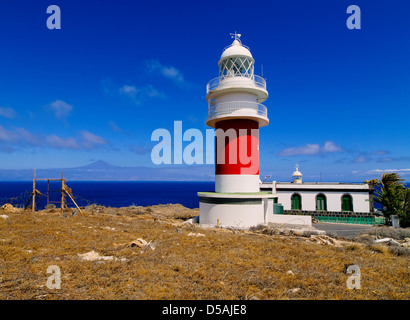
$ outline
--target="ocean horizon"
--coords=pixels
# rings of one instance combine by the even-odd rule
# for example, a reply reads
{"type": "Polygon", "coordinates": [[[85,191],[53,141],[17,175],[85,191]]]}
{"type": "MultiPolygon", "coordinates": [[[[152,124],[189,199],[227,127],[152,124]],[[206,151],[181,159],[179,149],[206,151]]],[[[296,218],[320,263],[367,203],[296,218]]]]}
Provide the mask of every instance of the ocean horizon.
{"type": "MultiPolygon", "coordinates": [[[[163,204],[180,204],[188,208],[194,209],[199,207],[199,199],[196,192],[211,192],[215,191],[215,181],[71,181],[66,184],[71,189],[76,203],[80,206],[85,206],[93,204],[101,205],[109,207],[148,206],[163,204]]],[[[24,207],[30,198],[33,186],[33,181],[0,181],[0,206],[6,203],[9,203],[16,207],[24,207]]],[[[36,181],[36,189],[43,194],[36,197],[37,209],[43,209],[47,204],[47,181],[36,181]]],[[[49,203],[54,203],[58,208],[60,193],[59,194],[60,182],[55,181],[49,183],[49,203]]],[[[67,195],[66,200],[68,207],[75,207],[67,195]]],[[[405,187],[410,187],[410,183],[405,183],[405,187]]]]}
{"type": "MultiPolygon", "coordinates": [[[[214,181],[71,181],[66,184],[72,191],[75,200],[79,206],[86,206],[92,204],[114,207],[125,207],[133,205],[138,206],[147,206],[172,203],[174,204],[178,203],[191,209],[199,207],[199,199],[196,192],[205,191],[214,191],[214,181]]],[[[29,199],[33,186],[33,181],[0,181],[0,204],[9,203],[17,207],[23,207],[29,199]]],[[[38,209],[44,208],[47,203],[47,181],[36,181],[36,189],[44,195],[36,197],[36,204],[38,209]]],[[[56,181],[50,183],[49,201],[58,207],[60,182],[56,181]]],[[[74,207],[74,203],[66,196],[66,202],[69,207],[74,207]]]]}

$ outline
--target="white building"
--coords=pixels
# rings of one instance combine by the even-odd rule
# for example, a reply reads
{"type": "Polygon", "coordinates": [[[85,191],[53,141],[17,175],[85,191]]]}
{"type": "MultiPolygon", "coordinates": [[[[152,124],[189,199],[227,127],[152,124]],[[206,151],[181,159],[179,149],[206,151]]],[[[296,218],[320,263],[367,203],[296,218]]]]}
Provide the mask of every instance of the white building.
{"type": "Polygon", "coordinates": [[[302,174],[297,167],[292,176],[292,182],[261,183],[261,191],[271,191],[277,193],[277,203],[282,205],[285,214],[298,215],[309,215],[315,217],[321,221],[361,223],[377,223],[381,219],[375,219],[374,215],[373,188],[367,184],[361,183],[319,182],[302,182],[302,174]]]}

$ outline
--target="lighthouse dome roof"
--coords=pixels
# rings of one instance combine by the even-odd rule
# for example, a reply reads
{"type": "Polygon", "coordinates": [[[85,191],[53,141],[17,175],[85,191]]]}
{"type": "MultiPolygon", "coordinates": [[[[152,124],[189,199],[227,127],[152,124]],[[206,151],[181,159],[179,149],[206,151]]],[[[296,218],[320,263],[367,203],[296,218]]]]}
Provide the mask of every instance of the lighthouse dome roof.
{"type": "Polygon", "coordinates": [[[302,176],[302,175],[301,171],[300,173],[297,167],[295,172],[294,170],[294,174],[293,172],[292,176],[302,176]]]}
{"type": "Polygon", "coordinates": [[[253,60],[252,54],[251,53],[248,47],[244,46],[238,39],[235,39],[231,45],[225,48],[221,56],[220,60],[233,56],[243,56],[251,58],[253,60]]]}

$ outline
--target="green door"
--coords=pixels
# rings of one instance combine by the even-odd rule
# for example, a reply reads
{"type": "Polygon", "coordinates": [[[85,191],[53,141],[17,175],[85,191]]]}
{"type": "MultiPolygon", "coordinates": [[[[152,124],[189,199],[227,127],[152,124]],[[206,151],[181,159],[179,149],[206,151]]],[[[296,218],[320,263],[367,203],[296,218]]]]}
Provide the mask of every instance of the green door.
{"type": "Polygon", "coordinates": [[[301,210],[301,196],[298,194],[294,194],[293,196],[292,194],[291,203],[291,209],[294,210],[301,210]]]}
{"type": "Polygon", "coordinates": [[[316,198],[316,210],[319,211],[326,211],[326,197],[322,194],[318,194],[316,198]]]}
{"type": "Polygon", "coordinates": [[[350,195],[344,195],[342,198],[342,211],[353,211],[352,199],[350,195]]]}

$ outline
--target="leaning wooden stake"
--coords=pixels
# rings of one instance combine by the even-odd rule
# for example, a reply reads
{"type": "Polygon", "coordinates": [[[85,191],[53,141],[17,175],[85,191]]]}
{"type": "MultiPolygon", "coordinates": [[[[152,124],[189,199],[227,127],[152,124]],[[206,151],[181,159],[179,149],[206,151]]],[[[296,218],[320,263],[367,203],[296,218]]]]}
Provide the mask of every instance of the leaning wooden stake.
{"type": "Polygon", "coordinates": [[[63,183],[64,185],[63,178],[63,171],[61,174],[61,196],[60,200],[61,204],[60,205],[61,209],[61,213],[63,214],[64,206],[64,187],[63,183]]]}
{"type": "Polygon", "coordinates": [[[66,186],[62,180],[62,186],[63,184],[64,191],[70,198],[76,207],[79,211],[80,214],[83,214],[81,210],[77,204],[76,203],[74,199],[71,194],[71,193],[66,186]]]}
{"type": "Polygon", "coordinates": [[[34,175],[33,184],[32,201],[32,211],[34,214],[35,210],[35,202],[36,190],[35,186],[36,182],[36,169],[34,169],[34,175]]]}

